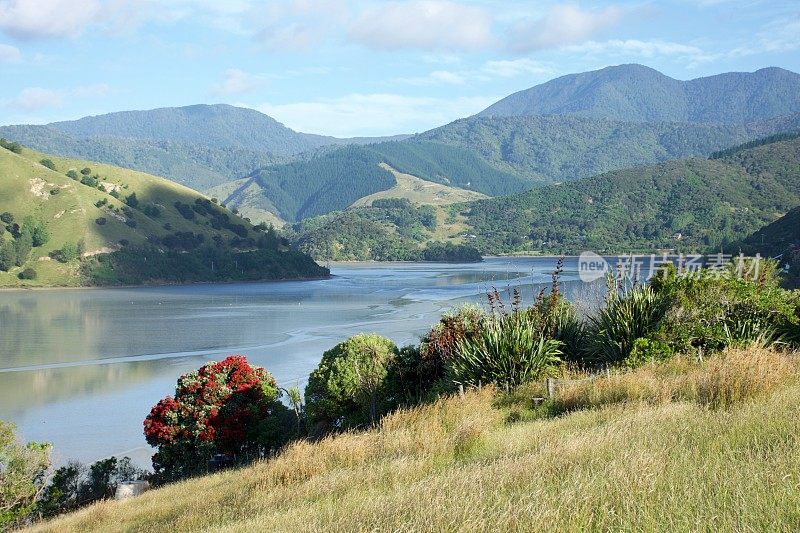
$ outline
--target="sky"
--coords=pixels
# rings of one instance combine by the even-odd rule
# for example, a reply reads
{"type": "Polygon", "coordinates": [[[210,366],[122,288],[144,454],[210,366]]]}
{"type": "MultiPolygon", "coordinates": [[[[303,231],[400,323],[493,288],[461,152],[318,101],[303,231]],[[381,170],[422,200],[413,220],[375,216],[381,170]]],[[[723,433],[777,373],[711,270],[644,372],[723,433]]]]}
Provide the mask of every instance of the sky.
{"type": "Polygon", "coordinates": [[[562,75],[626,63],[641,63],[682,80],[731,71],[752,71],[772,65],[800,72],[800,0],[743,0],[570,2],[494,0],[166,0],[0,0],[0,124],[44,123],[118,111],[208,103],[225,103],[260,110],[298,131],[346,137],[420,132],[478,112],[502,97],[562,75]]]}

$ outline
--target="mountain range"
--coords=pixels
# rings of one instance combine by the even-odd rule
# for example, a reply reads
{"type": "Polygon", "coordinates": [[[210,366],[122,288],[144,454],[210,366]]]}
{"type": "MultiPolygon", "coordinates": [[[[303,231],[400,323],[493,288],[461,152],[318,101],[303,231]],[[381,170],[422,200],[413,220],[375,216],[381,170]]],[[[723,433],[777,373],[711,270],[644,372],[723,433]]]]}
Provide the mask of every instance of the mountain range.
{"type": "Polygon", "coordinates": [[[796,90],[800,82],[800,75],[777,67],[765,68],[752,73],[732,72],[685,81],[676,80],[646,66],[635,64],[608,67],[595,71],[563,76],[529,89],[512,94],[483,110],[478,116],[492,117],[550,115],[577,115],[631,122],[746,123],[799,112],[800,108],[800,93],[796,90]]]}
{"type": "Polygon", "coordinates": [[[773,255],[785,253],[798,243],[796,206],[800,206],[800,134],[783,135],[729,149],[711,158],[674,159],[655,165],[624,169],[582,179],[539,187],[524,193],[441,207],[434,223],[423,224],[420,214],[407,208],[400,214],[396,205],[379,204],[313,218],[293,226],[296,246],[318,259],[402,259],[407,250],[442,240],[469,245],[484,254],[577,254],[586,251],[609,254],[669,250],[688,253],[725,251],[737,254],[739,249],[773,255]]]}
{"type": "Polygon", "coordinates": [[[116,113],[39,126],[7,126],[0,129],[0,135],[50,153],[93,159],[151,172],[220,197],[222,202],[246,212],[254,221],[291,222],[346,208],[360,199],[395,188],[398,182],[385,166],[416,178],[492,196],[519,192],[550,183],[566,182],[616,170],[694,156],[703,156],[752,139],[800,128],[800,75],[778,68],[765,68],[752,73],[729,73],[686,81],[675,80],[643,65],[623,65],[565,76],[508,96],[478,114],[411,137],[342,139],[297,133],[258,111],[225,105],[205,105],[116,113]]]}

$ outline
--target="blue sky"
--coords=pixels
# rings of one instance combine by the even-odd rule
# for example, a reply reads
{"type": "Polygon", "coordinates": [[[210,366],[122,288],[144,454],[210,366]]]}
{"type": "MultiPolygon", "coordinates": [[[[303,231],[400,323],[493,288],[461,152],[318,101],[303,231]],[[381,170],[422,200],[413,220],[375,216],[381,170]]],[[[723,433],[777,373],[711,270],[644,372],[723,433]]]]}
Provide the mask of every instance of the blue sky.
{"type": "Polygon", "coordinates": [[[565,74],[625,63],[643,63],[681,80],[730,71],[751,71],[771,65],[800,72],[800,2],[743,0],[576,2],[464,0],[270,0],[0,0],[0,124],[42,123],[122,110],[209,103],[226,103],[259,109],[298,131],[344,136],[419,132],[477,112],[503,96],[565,74]]]}

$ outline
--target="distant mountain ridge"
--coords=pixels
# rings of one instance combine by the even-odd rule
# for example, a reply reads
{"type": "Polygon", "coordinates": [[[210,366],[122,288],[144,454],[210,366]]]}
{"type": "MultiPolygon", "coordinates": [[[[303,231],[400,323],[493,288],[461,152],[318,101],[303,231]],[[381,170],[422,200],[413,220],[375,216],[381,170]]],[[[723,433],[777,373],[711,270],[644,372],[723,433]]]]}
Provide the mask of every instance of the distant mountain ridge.
{"type": "Polygon", "coordinates": [[[775,67],[764,68],[751,73],[733,72],[683,81],[674,79],[646,66],[634,64],[607,67],[596,71],[567,75],[507,96],[479,113],[483,117],[531,116],[536,115],[577,115],[635,122],[746,123],[800,112],[800,74],[775,67]]]}
{"type": "Polygon", "coordinates": [[[17,125],[0,127],[0,136],[10,139],[44,152],[70,157],[95,160],[159,175],[201,191],[244,176],[259,168],[286,161],[299,153],[317,150],[327,146],[359,145],[408,137],[404,135],[377,138],[361,137],[346,139],[296,132],[270,117],[255,110],[222,104],[153,109],[145,111],[125,111],[42,125],[17,125]]]}
{"type": "Polygon", "coordinates": [[[363,144],[382,141],[386,138],[365,138],[343,139],[334,137],[296,132],[271,117],[256,110],[224,104],[199,104],[181,107],[171,107],[140,111],[125,111],[86,117],[77,120],[50,123],[49,127],[77,137],[107,136],[198,144],[216,148],[236,148],[282,155],[290,155],[333,144],[363,144]]]}

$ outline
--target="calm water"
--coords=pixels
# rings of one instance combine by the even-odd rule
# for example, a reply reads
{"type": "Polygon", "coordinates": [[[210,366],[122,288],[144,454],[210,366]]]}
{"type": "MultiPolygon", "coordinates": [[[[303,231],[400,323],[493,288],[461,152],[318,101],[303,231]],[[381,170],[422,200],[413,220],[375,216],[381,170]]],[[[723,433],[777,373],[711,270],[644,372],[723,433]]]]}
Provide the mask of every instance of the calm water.
{"type": "MultiPolygon", "coordinates": [[[[549,282],[555,258],[501,259],[468,265],[403,264],[333,265],[333,279],[323,281],[189,286],[129,289],[0,291],[0,419],[13,421],[24,439],[53,442],[56,462],[72,459],[91,461],[110,455],[129,455],[142,465],[148,464],[151,453],[142,436],[142,422],[152,405],[174,390],[176,378],[206,362],[240,352],[252,363],[268,368],[283,386],[304,385],[308,373],[316,366],[323,351],[358,332],[378,332],[401,344],[416,342],[445,309],[466,301],[481,303],[490,287],[522,286],[530,302],[538,284],[549,282]]],[[[567,291],[579,290],[574,259],[570,260],[562,277],[567,291]]]]}

